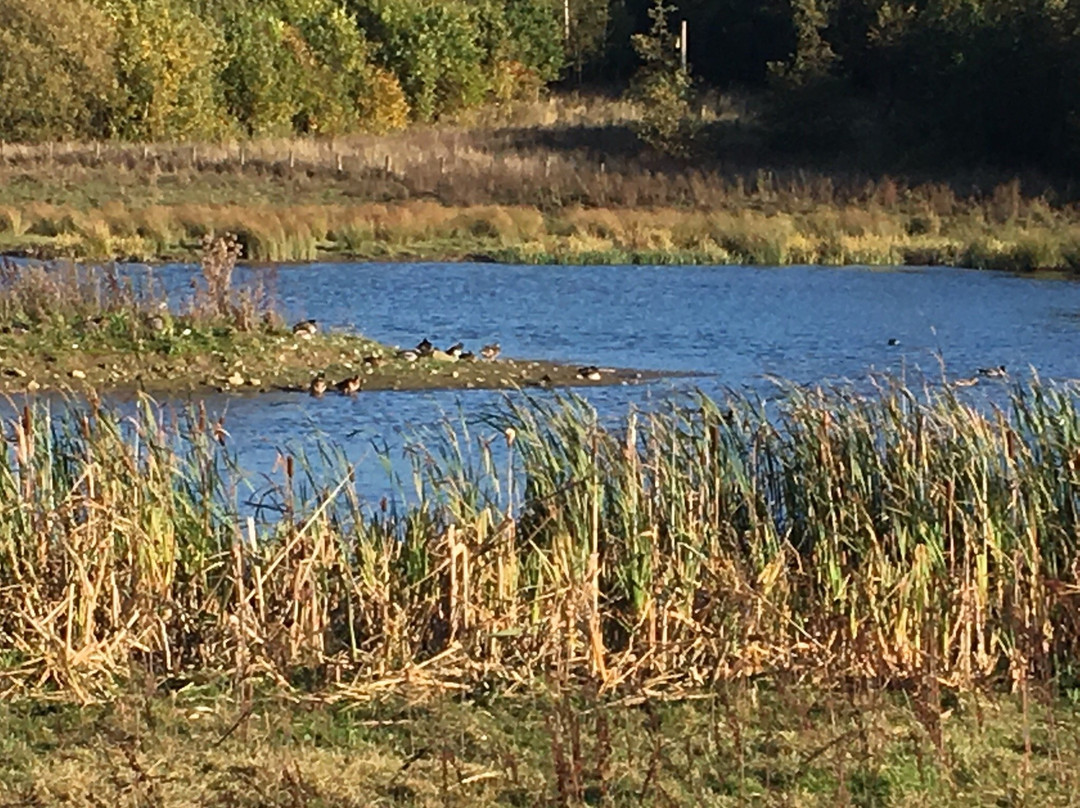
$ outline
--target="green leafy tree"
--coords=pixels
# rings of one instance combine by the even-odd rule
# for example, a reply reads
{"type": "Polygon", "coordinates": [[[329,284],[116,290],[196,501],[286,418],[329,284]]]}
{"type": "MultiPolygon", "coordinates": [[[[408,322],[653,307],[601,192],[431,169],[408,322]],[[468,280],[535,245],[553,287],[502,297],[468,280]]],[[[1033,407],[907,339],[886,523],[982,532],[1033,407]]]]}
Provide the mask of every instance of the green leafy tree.
{"type": "Polygon", "coordinates": [[[369,46],[351,14],[331,0],[279,0],[257,4],[221,3],[213,12],[224,34],[225,55],[221,78],[228,110],[248,134],[259,135],[299,132],[339,133],[359,126],[359,110],[374,78],[374,69],[368,60],[369,46]]]}
{"type": "Polygon", "coordinates": [[[376,44],[374,56],[381,64],[395,73],[408,99],[415,116],[421,120],[433,120],[443,113],[478,103],[483,100],[490,86],[489,76],[484,70],[485,50],[477,38],[478,30],[474,7],[460,0],[359,0],[354,7],[361,24],[368,35],[376,44]]]}
{"type": "Polygon", "coordinates": [[[631,94],[641,108],[642,116],[637,125],[637,134],[644,142],[661,151],[674,156],[685,156],[690,152],[695,127],[691,118],[689,101],[691,82],[688,72],[681,67],[676,48],[676,40],[669,29],[668,16],[674,7],[666,5],[663,0],[657,0],[648,13],[653,25],[648,34],[638,34],[633,37],[633,44],[642,64],[634,79],[631,94]]]}
{"type": "Polygon", "coordinates": [[[106,0],[104,8],[116,29],[115,63],[123,100],[116,111],[115,130],[123,137],[134,139],[184,139],[216,136],[229,128],[219,94],[217,79],[220,42],[214,30],[181,0],[106,0]]]}
{"type": "Polygon", "coordinates": [[[118,99],[118,85],[112,53],[117,39],[109,18],[86,0],[0,0],[0,136],[12,140],[109,137],[112,133],[114,107],[118,99]]]}

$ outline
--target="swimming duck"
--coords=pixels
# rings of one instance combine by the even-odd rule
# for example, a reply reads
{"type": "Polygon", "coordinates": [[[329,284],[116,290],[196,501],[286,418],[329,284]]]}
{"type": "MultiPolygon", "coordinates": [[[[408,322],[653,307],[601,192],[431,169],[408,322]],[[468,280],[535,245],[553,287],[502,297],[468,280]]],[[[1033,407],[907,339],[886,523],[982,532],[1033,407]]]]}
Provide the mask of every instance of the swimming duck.
{"type": "Polygon", "coordinates": [[[312,379],[309,386],[309,392],[312,397],[321,397],[326,391],[328,386],[325,377],[319,375],[312,379]]]}
{"type": "Polygon", "coordinates": [[[494,360],[499,354],[502,347],[496,342],[483,346],[480,353],[485,360],[494,360]]]}
{"type": "Polygon", "coordinates": [[[428,357],[434,350],[434,345],[425,337],[421,342],[417,344],[415,350],[420,357],[428,357]]]}
{"type": "Polygon", "coordinates": [[[337,391],[344,395],[353,395],[361,389],[362,380],[359,375],[347,378],[340,381],[335,385],[337,391]]]}
{"type": "Polygon", "coordinates": [[[456,359],[460,358],[464,351],[464,343],[459,341],[445,350],[447,354],[456,359]]]}
{"type": "Polygon", "coordinates": [[[309,319],[296,323],[292,328],[292,332],[300,338],[309,339],[317,333],[318,328],[316,319],[309,319]]]}
{"type": "Polygon", "coordinates": [[[1006,368],[1003,364],[996,367],[984,368],[978,368],[978,375],[990,378],[1004,378],[1008,376],[1006,368]]]}
{"type": "Polygon", "coordinates": [[[583,366],[578,369],[577,374],[578,378],[593,381],[599,381],[602,377],[600,369],[596,366],[583,366]]]}
{"type": "Polygon", "coordinates": [[[901,341],[897,338],[889,338],[887,344],[892,347],[899,346],[901,341]]]}
{"type": "Polygon", "coordinates": [[[972,377],[956,379],[953,383],[954,386],[959,387],[970,387],[978,384],[979,380],[978,375],[972,377]]]}

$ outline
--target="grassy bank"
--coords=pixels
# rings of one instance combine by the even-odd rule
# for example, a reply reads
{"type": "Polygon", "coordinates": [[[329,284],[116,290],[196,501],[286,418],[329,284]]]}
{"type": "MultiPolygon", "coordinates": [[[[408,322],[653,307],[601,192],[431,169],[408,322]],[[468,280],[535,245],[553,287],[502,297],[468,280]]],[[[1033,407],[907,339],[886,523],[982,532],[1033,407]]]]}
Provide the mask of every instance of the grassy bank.
{"type": "Polygon", "coordinates": [[[1080,786],[1076,710],[1065,701],[947,695],[947,707],[912,694],[871,691],[847,693],[797,685],[758,682],[729,685],[684,701],[611,699],[576,690],[492,698],[432,693],[421,699],[391,695],[367,702],[300,699],[268,692],[237,698],[203,685],[167,694],[128,693],[109,704],[83,708],[41,701],[0,703],[0,802],[6,805],[286,806],[468,806],[691,805],[878,806],[924,804],[939,806],[1068,805],[1080,786]]]}
{"type": "Polygon", "coordinates": [[[459,358],[438,350],[427,356],[411,355],[353,333],[289,327],[277,311],[270,274],[256,272],[250,282],[234,283],[233,274],[241,246],[230,238],[204,238],[201,243],[201,272],[193,274],[190,293],[168,302],[153,274],[123,276],[113,267],[0,262],[0,392],[76,389],[137,388],[164,393],[206,390],[289,390],[307,392],[314,378],[322,379],[333,393],[336,383],[353,378],[358,390],[471,389],[623,383],[655,375],[611,368],[584,375],[577,367],[545,361],[500,360],[482,361],[474,352],[459,358]]]}
{"type": "Polygon", "coordinates": [[[1038,177],[1017,178],[991,172],[946,178],[868,175],[827,166],[802,166],[781,160],[753,144],[753,115],[729,99],[714,101],[708,119],[730,128],[719,157],[685,164],[644,151],[631,130],[635,110],[613,103],[563,98],[523,108],[503,119],[487,117],[466,128],[419,129],[396,135],[178,145],[57,144],[6,146],[0,156],[0,183],[6,190],[0,213],[0,250],[97,258],[192,257],[205,233],[239,233],[246,258],[264,261],[332,258],[453,260],[470,257],[526,262],[941,264],[1003,269],[1072,268],[1080,264],[1080,217],[1070,197],[1038,177]]]}

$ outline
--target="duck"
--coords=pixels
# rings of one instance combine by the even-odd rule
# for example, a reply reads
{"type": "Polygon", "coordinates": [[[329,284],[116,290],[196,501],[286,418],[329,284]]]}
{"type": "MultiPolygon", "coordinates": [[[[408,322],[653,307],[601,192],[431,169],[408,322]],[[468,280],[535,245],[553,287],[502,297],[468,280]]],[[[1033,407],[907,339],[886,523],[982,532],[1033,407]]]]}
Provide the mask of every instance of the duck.
{"type": "Polygon", "coordinates": [[[979,383],[979,375],[969,377],[956,379],[953,383],[954,386],[959,387],[970,387],[979,383]]]}
{"type": "Polygon", "coordinates": [[[499,343],[496,342],[483,346],[480,353],[485,360],[494,360],[499,354],[501,350],[499,343]]]}
{"type": "Polygon", "coordinates": [[[998,366],[987,368],[978,368],[978,375],[990,378],[1004,378],[1008,376],[1006,368],[1003,364],[998,366]]]}
{"type": "Polygon", "coordinates": [[[476,361],[476,355],[471,351],[464,351],[458,357],[459,361],[476,361]]]}
{"type": "Polygon", "coordinates": [[[891,347],[895,347],[900,345],[900,340],[894,337],[888,339],[887,344],[891,347]]]}
{"type": "Polygon", "coordinates": [[[318,328],[316,319],[308,319],[294,324],[292,328],[292,333],[304,339],[309,339],[317,333],[318,328]]]}
{"type": "Polygon", "coordinates": [[[319,375],[312,379],[309,386],[309,392],[312,397],[321,397],[326,391],[328,386],[325,377],[319,375]]]}
{"type": "Polygon", "coordinates": [[[416,345],[415,350],[420,357],[428,357],[434,350],[434,345],[425,337],[421,342],[416,345]]]}
{"type": "Polygon", "coordinates": [[[363,382],[359,375],[347,378],[340,381],[335,385],[335,389],[343,395],[355,395],[361,388],[363,382]]]}
{"type": "Polygon", "coordinates": [[[460,341],[447,348],[445,352],[450,356],[456,359],[460,358],[464,352],[464,343],[460,341]]]}
{"type": "Polygon", "coordinates": [[[417,361],[419,357],[419,353],[417,351],[409,349],[400,351],[397,356],[407,362],[412,363],[417,361]]]}
{"type": "Polygon", "coordinates": [[[155,334],[159,334],[166,330],[166,321],[164,317],[159,314],[152,314],[147,318],[146,323],[148,329],[155,334]]]}
{"type": "Polygon", "coordinates": [[[596,366],[590,366],[592,365],[578,368],[577,375],[578,378],[593,381],[599,381],[602,377],[600,369],[596,366]]]}

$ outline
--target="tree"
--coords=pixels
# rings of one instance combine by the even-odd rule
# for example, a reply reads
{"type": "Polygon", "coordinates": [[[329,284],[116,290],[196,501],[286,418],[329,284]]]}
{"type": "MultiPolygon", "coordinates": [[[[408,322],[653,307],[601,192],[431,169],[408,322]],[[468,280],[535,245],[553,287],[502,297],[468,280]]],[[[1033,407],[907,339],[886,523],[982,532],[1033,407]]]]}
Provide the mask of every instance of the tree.
{"type": "Polygon", "coordinates": [[[85,0],[0,0],[0,136],[13,140],[108,137],[112,135],[114,110],[118,100],[118,85],[112,53],[116,42],[115,31],[106,15],[85,0]]]}
{"type": "Polygon", "coordinates": [[[653,22],[648,34],[637,34],[631,39],[642,64],[634,79],[631,94],[641,107],[642,117],[637,125],[637,135],[651,146],[665,153],[677,156],[684,156],[689,153],[694,130],[689,103],[691,80],[687,71],[683,69],[677,56],[676,41],[669,29],[668,16],[674,7],[666,5],[664,0],[656,0],[648,15],[653,22]]]}

